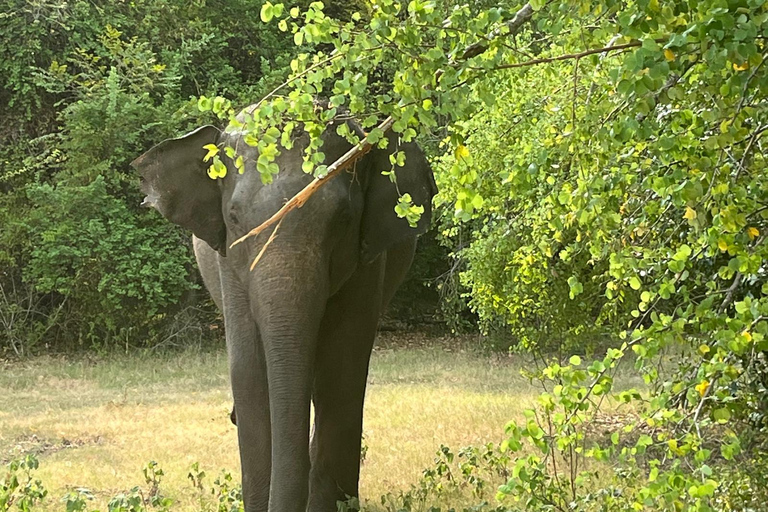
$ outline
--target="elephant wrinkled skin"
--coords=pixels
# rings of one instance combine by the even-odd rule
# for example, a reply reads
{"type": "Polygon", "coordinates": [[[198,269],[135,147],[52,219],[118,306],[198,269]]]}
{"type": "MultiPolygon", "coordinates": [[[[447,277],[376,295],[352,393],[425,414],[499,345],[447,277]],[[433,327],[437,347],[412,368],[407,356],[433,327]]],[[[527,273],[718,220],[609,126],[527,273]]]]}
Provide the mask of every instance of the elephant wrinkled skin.
{"type": "MultiPolygon", "coordinates": [[[[411,265],[417,236],[428,229],[436,186],[428,161],[415,143],[402,143],[391,133],[387,150],[374,149],[357,162],[352,172],[342,173],[316,192],[304,206],[289,213],[253,271],[248,268],[272,232],[272,228],[230,249],[228,245],[267,219],[313,178],[301,171],[302,153],[308,142],[305,135],[298,136],[292,149],[283,151],[276,161],[281,170],[271,185],[263,185],[255,167],[256,149],[208,125],[177,139],[164,140],[131,163],[139,172],[146,205],[158,209],[167,219],[194,232],[194,250],[206,286],[223,313],[242,470],[243,494],[246,512],[336,511],[336,502],[358,494],[363,405],[370,355],[380,314],[411,265]],[[237,147],[246,160],[246,172],[239,174],[227,157],[228,172],[224,179],[209,179],[203,146],[213,142],[237,147]],[[425,208],[416,228],[395,215],[398,190],[425,208]],[[389,155],[398,150],[406,152],[406,166],[396,168],[397,188],[380,172],[391,170],[389,155]],[[310,400],[316,409],[310,443],[310,400]]],[[[326,164],[334,161],[352,147],[331,125],[323,136],[326,164]]]]}

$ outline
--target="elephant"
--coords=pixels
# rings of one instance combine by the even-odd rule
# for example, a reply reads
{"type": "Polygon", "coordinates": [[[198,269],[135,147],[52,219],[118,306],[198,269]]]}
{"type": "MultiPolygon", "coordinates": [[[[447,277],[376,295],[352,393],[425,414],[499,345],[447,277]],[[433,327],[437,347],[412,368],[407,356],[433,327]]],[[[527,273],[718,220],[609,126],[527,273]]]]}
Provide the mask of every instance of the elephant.
{"type": "MultiPolygon", "coordinates": [[[[255,165],[259,150],[244,143],[242,133],[227,133],[207,124],[181,137],[160,142],[131,163],[140,176],[140,187],[146,195],[143,205],[157,209],[166,219],[192,232],[194,251],[204,283],[223,314],[241,465],[243,497],[246,512],[337,511],[337,501],[358,496],[363,408],[370,357],[380,316],[410,268],[418,237],[430,227],[431,200],[438,191],[428,159],[415,142],[404,142],[391,132],[386,135],[390,145],[385,149],[376,147],[359,159],[350,171],[339,174],[322,187],[303,206],[286,214],[275,234],[273,227],[232,247],[232,242],[262,223],[313,179],[302,170],[302,155],[310,140],[303,130],[295,130],[293,148],[283,148],[275,161],[280,169],[271,184],[264,185],[255,165]],[[231,160],[223,157],[228,169],[225,178],[211,179],[203,160],[208,143],[236,147],[245,160],[245,172],[239,173],[231,160]],[[394,212],[399,196],[406,193],[425,210],[414,227],[394,212]],[[407,156],[403,167],[393,167],[389,155],[401,150],[407,156]],[[254,269],[249,265],[269,241],[254,269]],[[385,172],[395,170],[396,186],[385,172]],[[310,433],[311,404],[315,410],[310,433]]],[[[322,135],[325,164],[333,162],[353,147],[335,131],[341,121],[361,137],[365,135],[357,123],[348,120],[331,122],[322,135]]]]}

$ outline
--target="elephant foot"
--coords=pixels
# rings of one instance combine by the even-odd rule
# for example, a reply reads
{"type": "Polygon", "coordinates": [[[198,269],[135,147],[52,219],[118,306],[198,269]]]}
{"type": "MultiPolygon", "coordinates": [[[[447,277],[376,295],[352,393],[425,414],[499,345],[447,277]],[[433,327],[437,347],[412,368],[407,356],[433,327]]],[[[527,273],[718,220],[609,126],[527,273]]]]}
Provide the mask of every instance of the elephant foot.
{"type": "Polygon", "coordinates": [[[233,406],[230,415],[230,419],[233,425],[237,425],[235,409],[234,404],[233,406]]]}
{"type": "Polygon", "coordinates": [[[344,503],[342,510],[346,510],[352,512],[360,510],[359,499],[344,492],[332,478],[328,475],[322,475],[315,469],[310,478],[310,491],[307,509],[307,512],[337,512],[339,509],[339,504],[344,503]]]}

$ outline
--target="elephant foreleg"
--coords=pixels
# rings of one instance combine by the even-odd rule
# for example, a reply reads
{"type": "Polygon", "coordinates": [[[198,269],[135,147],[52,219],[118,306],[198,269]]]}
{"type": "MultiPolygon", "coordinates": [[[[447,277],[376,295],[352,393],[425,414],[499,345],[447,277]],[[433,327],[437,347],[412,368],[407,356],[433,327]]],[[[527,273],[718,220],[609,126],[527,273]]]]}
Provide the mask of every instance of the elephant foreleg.
{"type": "Polygon", "coordinates": [[[369,265],[359,267],[342,289],[329,301],[320,331],[315,367],[313,398],[315,409],[315,423],[311,448],[310,498],[308,512],[336,512],[338,500],[345,500],[347,496],[358,496],[363,407],[369,360],[377,327],[384,269],[383,257],[369,265]]]}
{"type": "Polygon", "coordinates": [[[243,497],[247,512],[266,512],[268,508],[270,485],[271,461],[271,431],[266,363],[260,334],[256,324],[250,317],[248,299],[236,285],[230,285],[224,301],[227,344],[231,383],[234,401],[233,414],[236,409],[238,442],[240,447],[243,497]]]}

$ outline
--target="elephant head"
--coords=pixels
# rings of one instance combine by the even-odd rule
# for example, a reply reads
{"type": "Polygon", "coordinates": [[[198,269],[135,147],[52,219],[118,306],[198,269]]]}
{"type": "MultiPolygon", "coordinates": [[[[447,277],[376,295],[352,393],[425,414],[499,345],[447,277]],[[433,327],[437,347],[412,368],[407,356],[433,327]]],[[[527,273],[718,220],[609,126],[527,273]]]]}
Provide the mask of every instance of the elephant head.
{"type": "MultiPolygon", "coordinates": [[[[231,248],[230,243],[268,218],[312,179],[300,169],[307,139],[299,135],[293,148],[283,151],[276,161],[281,170],[272,183],[264,186],[255,165],[259,154],[237,135],[225,134],[208,125],[183,136],[162,142],[132,162],[141,176],[141,188],[147,195],[144,203],[157,209],[168,220],[186,228],[206,244],[195,243],[195,251],[206,286],[223,312],[241,457],[244,499],[247,511],[336,511],[336,500],[357,495],[363,402],[369,358],[380,314],[411,264],[416,236],[428,229],[436,186],[428,161],[415,143],[402,143],[391,133],[387,150],[374,149],[359,160],[351,171],[334,177],[299,209],[290,212],[276,227],[231,248]],[[245,159],[245,172],[240,175],[230,160],[225,179],[208,178],[204,145],[221,143],[238,148],[245,159]],[[425,210],[414,229],[393,211],[400,193],[408,193],[425,210]],[[406,152],[405,166],[395,168],[397,186],[382,171],[391,171],[390,155],[396,151],[406,152]],[[310,399],[315,407],[315,426],[310,448],[309,439],[310,399]],[[259,252],[265,255],[251,272],[250,263],[259,252]],[[264,253],[266,241],[275,238],[264,253]]],[[[328,165],[352,147],[332,126],[324,133],[322,150],[328,165]]]]}
{"type": "MultiPolygon", "coordinates": [[[[207,151],[203,146],[224,141],[231,143],[236,142],[233,137],[228,137],[215,127],[206,125],[180,137],[163,141],[130,163],[139,172],[141,189],[146,195],[142,205],[155,208],[170,221],[190,230],[196,236],[222,255],[226,254],[227,227],[222,209],[222,193],[226,193],[215,179],[210,178],[207,173],[208,164],[202,160],[207,151]]],[[[361,254],[366,261],[370,261],[387,248],[405,237],[422,234],[428,229],[431,216],[431,200],[437,190],[429,163],[415,143],[402,144],[390,133],[390,143],[387,150],[373,149],[355,168],[361,171],[365,190],[365,204],[361,220],[361,254]],[[414,229],[404,220],[393,213],[399,192],[410,194],[416,204],[424,207],[425,211],[414,229]],[[398,150],[406,152],[406,165],[403,169],[396,168],[397,187],[382,172],[392,168],[388,156],[398,150]]],[[[349,149],[348,143],[330,131],[325,133],[326,147],[333,145],[330,152],[324,148],[326,163],[330,164],[339,148],[349,149]]],[[[228,161],[229,175],[235,169],[228,161]]],[[[280,169],[294,174],[298,169],[280,169]]],[[[248,148],[254,160],[253,150],[248,148]]],[[[361,135],[359,128],[352,126],[361,135]]]]}

